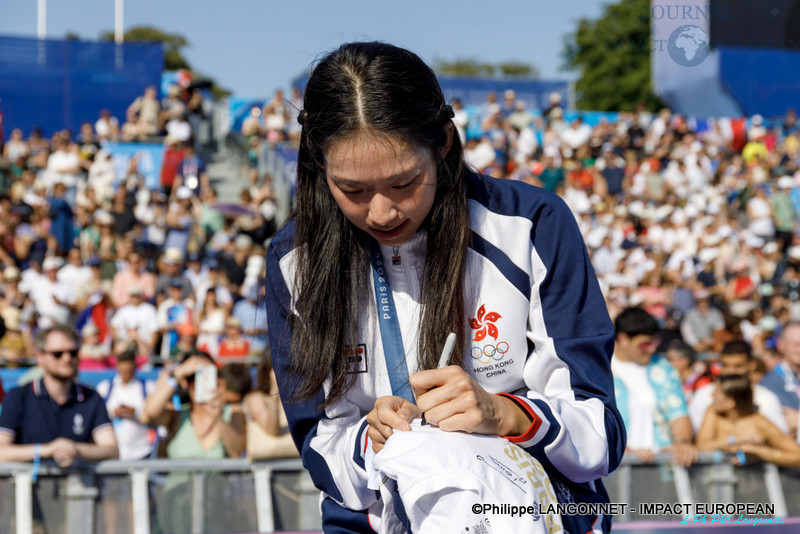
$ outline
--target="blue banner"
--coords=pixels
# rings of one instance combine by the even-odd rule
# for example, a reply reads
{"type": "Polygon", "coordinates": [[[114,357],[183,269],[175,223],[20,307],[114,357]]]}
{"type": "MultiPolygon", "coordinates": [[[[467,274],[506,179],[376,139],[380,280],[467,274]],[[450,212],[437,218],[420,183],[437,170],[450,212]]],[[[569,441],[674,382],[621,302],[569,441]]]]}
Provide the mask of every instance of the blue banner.
{"type": "Polygon", "coordinates": [[[133,157],[138,157],[138,172],[144,177],[147,188],[151,190],[160,189],[160,175],[163,159],[164,149],[163,145],[139,143],[108,143],[103,147],[111,153],[116,173],[115,188],[125,178],[129,171],[130,161],[133,157]]]}

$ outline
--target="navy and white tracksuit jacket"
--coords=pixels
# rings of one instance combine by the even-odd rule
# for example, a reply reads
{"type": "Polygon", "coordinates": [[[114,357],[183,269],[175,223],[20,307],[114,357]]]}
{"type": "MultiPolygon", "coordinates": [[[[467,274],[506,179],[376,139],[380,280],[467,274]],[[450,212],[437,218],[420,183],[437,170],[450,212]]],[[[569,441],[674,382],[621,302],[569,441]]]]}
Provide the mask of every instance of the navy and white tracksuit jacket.
{"type": "MultiPolygon", "coordinates": [[[[511,394],[534,420],[526,434],[510,439],[539,459],[549,474],[560,502],[606,502],[607,496],[599,478],[613,472],[619,464],[625,448],[624,424],[616,408],[610,362],[614,340],[614,329],[574,217],[560,197],[523,183],[472,175],[467,179],[472,239],[465,275],[467,322],[462,333],[470,339],[464,359],[466,370],[489,392],[511,394]]],[[[324,411],[317,408],[325,392],[306,402],[283,401],[291,431],[316,486],[323,491],[323,526],[326,532],[373,532],[369,523],[381,515],[378,493],[368,488],[363,456],[366,443],[366,416],[378,397],[392,394],[384,357],[372,283],[365,291],[365,314],[359,329],[358,363],[354,363],[355,384],[342,401],[324,411]]],[[[286,319],[293,312],[294,240],[294,220],[274,237],[267,253],[267,309],[272,358],[279,385],[289,385],[296,380],[289,374],[291,332],[286,319]]],[[[422,230],[400,248],[400,265],[391,265],[392,248],[381,246],[401,327],[409,374],[417,371],[416,336],[419,314],[420,287],[427,236],[422,230]]],[[[610,529],[610,517],[564,517],[565,530],[579,534],[610,529]]]]}

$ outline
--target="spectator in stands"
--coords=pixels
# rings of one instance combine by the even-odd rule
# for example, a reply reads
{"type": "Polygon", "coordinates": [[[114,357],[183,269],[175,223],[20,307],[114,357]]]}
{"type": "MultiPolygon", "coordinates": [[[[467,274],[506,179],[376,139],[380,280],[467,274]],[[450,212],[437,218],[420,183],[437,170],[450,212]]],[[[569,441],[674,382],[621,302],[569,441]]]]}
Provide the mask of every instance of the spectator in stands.
{"type": "Polygon", "coordinates": [[[196,296],[196,305],[198,309],[203,309],[206,297],[209,291],[214,291],[218,305],[230,312],[234,304],[233,294],[232,296],[225,274],[219,261],[215,258],[210,258],[206,264],[208,268],[208,275],[206,279],[200,283],[195,290],[196,296]]]}
{"type": "Polygon", "coordinates": [[[192,198],[199,198],[204,191],[210,186],[210,181],[204,160],[196,153],[194,145],[188,143],[183,150],[183,158],[178,166],[174,186],[179,188],[184,185],[192,194],[192,198]]]}
{"type": "MultiPolygon", "coordinates": [[[[166,98],[161,101],[161,110],[159,114],[159,129],[163,132],[166,128],[166,124],[170,121],[186,113],[186,105],[182,98],[182,89],[177,85],[174,84],[169,86],[166,98]]],[[[187,139],[175,138],[184,143],[187,139]]]]}
{"type": "Polygon", "coordinates": [[[784,359],[771,371],[766,374],[760,384],[776,394],[783,408],[785,419],[793,436],[797,434],[798,411],[800,410],[800,398],[797,394],[800,390],[800,323],[793,320],[784,324],[776,347],[784,359]]]}
{"type": "Polygon", "coordinates": [[[128,140],[145,140],[149,137],[157,136],[160,133],[158,121],[161,108],[158,98],[157,88],[154,86],[148,86],[145,90],[143,95],[136,98],[128,108],[126,112],[127,123],[123,125],[122,136],[128,140]]]}
{"type": "Polygon", "coordinates": [[[144,408],[146,397],[155,390],[155,384],[136,377],[136,354],[134,350],[126,350],[116,357],[116,368],[117,372],[112,379],[101,381],[97,387],[97,391],[104,400],[109,417],[112,421],[117,440],[119,444],[119,459],[124,460],[137,460],[146,458],[151,455],[153,442],[150,437],[149,427],[139,422],[140,417],[144,408]]]}
{"type": "Polygon", "coordinates": [[[149,300],[153,299],[156,295],[157,291],[157,280],[154,274],[148,271],[141,253],[139,250],[135,250],[128,255],[128,265],[126,269],[118,272],[114,275],[112,284],[111,293],[112,301],[115,307],[119,309],[128,304],[130,300],[130,289],[134,287],[140,290],[144,299],[149,300]]]}
{"type": "MultiPolygon", "coordinates": [[[[756,411],[766,418],[782,431],[788,433],[789,429],[783,413],[779,399],[773,392],[753,380],[753,373],[756,365],[750,345],[745,341],[737,340],[726,343],[721,349],[719,375],[743,375],[751,379],[752,385],[752,395],[756,411]]],[[[707,410],[711,403],[711,399],[714,388],[713,384],[709,384],[697,390],[689,405],[689,412],[694,430],[698,432],[702,423],[707,410]]]]}
{"type": "Polygon", "coordinates": [[[216,359],[219,355],[219,350],[220,342],[226,328],[226,320],[230,310],[220,305],[217,298],[217,291],[213,289],[206,292],[202,308],[196,308],[200,311],[196,315],[195,321],[197,326],[198,334],[197,346],[201,350],[207,352],[216,359]]]}
{"type": "Polygon", "coordinates": [[[690,403],[696,391],[713,382],[713,376],[707,362],[698,360],[696,352],[687,344],[679,339],[674,339],[666,345],[665,356],[678,373],[682,381],[685,397],[690,403]]]}
{"type": "Polygon", "coordinates": [[[712,349],[714,342],[713,336],[715,331],[721,329],[725,326],[724,317],[718,309],[711,307],[709,291],[699,290],[695,292],[695,308],[691,309],[683,318],[681,324],[681,333],[684,340],[698,353],[703,353],[712,349]]]}
{"type": "Polygon", "coordinates": [[[275,458],[298,457],[299,453],[289,433],[287,419],[280,400],[277,383],[273,369],[270,355],[267,351],[259,361],[255,389],[245,396],[243,406],[246,419],[246,431],[247,441],[246,454],[249,459],[270,459],[275,458]]]}
{"type": "Polygon", "coordinates": [[[33,353],[32,347],[27,336],[23,334],[21,322],[21,312],[19,308],[7,305],[0,312],[0,316],[4,325],[4,332],[0,339],[0,357],[2,360],[2,366],[8,368],[12,368],[30,365],[28,356],[33,353]]]}
{"type": "Polygon", "coordinates": [[[140,421],[146,424],[167,426],[168,432],[167,456],[172,459],[191,458],[217,458],[230,457],[235,458],[240,457],[245,447],[244,419],[241,415],[234,417],[230,408],[224,406],[219,395],[209,402],[195,404],[194,377],[197,367],[201,365],[214,365],[212,358],[206,354],[198,352],[185,358],[180,365],[168,371],[163,372],[157,381],[155,391],[147,397],[140,421]],[[183,404],[180,411],[175,411],[171,399],[174,393],[178,392],[181,387],[188,396],[188,402],[183,404]]]}
{"type": "Polygon", "coordinates": [[[38,276],[34,282],[30,285],[29,294],[39,318],[38,323],[41,328],[46,328],[55,324],[61,324],[67,321],[69,314],[69,306],[70,291],[68,287],[57,280],[58,271],[63,264],[63,260],[56,256],[48,256],[42,264],[43,276],[38,276]]]}
{"type": "Polygon", "coordinates": [[[245,339],[250,343],[250,352],[259,353],[265,349],[267,345],[267,326],[265,309],[263,303],[259,303],[259,299],[260,288],[254,285],[248,289],[243,299],[236,303],[233,308],[232,316],[238,319],[243,330],[245,339]]]}
{"type": "Polygon", "coordinates": [[[33,462],[37,466],[40,459],[51,459],[64,468],[77,460],[98,461],[117,457],[119,453],[115,435],[102,399],[93,389],[74,382],[78,363],[78,337],[72,328],[62,325],[55,325],[39,332],[36,341],[36,361],[43,373],[42,377],[31,384],[12,389],[6,395],[0,415],[0,462],[33,462]]]}
{"type": "Polygon", "coordinates": [[[783,466],[796,467],[800,466],[800,445],[758,412],[754,406],[750,380],[745,375],[720,375],[713,386],[712,403],[705,415],[703,422],[697,437],[697,445],[700,450],[721,450],[734,455],[734,463],[741,465],[748,463],[747,456],[753,456],[761,460],[783,466]]]}
{"type": "Polygon", "coordinates": [[[160,260],[161,270],[156,283],[156,301],[159,305],[166,298],[168,289],[176,281],[180,283],[182,290],[182,299],[189,298],[193,293],[190,280],[184,276],[182,268],[184,260],[184,253],[178,248],[171,247],[166,249],[160,260]]]}
{"type": "Polygon", "coordinates": [[[627,450],[647,461],[652,461],[656,452],[671,451],[676,463],[686,466],[696,462],[697,452],[692,443],[693,435],[680,378],[675,370],[663,356],[653,353],[658,344],[657,334],[659,329],[657,321],[642,308],[632,307],[622,311],[615,320],[616,343],[611,365],[618,407],[625,423],[627,434],[627,450]]]}
{"type": "MultiPolygon", "coordinates": [[[[245,447],[245,422],[241,408],[237,409],[223,402],[224,389],[220,380],[216,395],[208,402],[195,402],[195,373],[200,365],[214,366],[212,358],[207,354],[195,351],[187,356],[180,365],[161,373],[154,392],[148,395],[140,421],[146,424],[162,425],[167,428],[166,456],[171,459],[201,459],[208,460],[241,457],[245,447]],[[180,409],[176,409],[171,399],[178,392],[183,392],[180,409]]],[[[193,478],[191,473],[172,473],[165,484],[162,499],[167,511],[161,518],[163,530],[169,532],[182,532],[189,528],[190,493],[189,488],[193,478]]],[[[212,525],[225,520],[225,510],[217,510],[212,519],[212,525]]],[[[210,502],[204,507],[214,510],[214,503],[210,502]]],[[[217,526],[214,530],[225,528],[217,526]]]]}
{"type": "Polygon", "coordinates": [[[274,94],[273,98],[265,104],[263,111],[263,115],[265,123],[265,130],[266,140],[270,143],[276,143],[282,141],[286,138],[286,128],[289,115],[284,97],[284,93],[281,89],[277,89],[274,94]]]}
{"type": "Polygon", "coordinates": [[[118,309],[113,315],[110,322],[111,335],[115,343],[115,352],[120,352],[129,348],[134,348],[138,354],[147,355],[151,354],[156,340],[155,335],[157,328],[157,316],[155,306],[144,300],[142,289],[138,286],[129,286],[128,291],[128,303],[118,309]]]}
{"type": "Polygon", "coordinates": [[[114,141],[118,139],[119,135],[119,122],[116,118],[112,116],[110,110],[104,109],[99,112],[99,119],[95,122],[94,127],[98,140],[103,141],[114,141]]]}
{"type": "Polygon", "coordinates": [[[250,345],[250,341],[242,336],[242,324],[240,319],[236,317],[229,317],[225,322],[225,332],[219,343],[218,354],[218,359],[235,358],[244,358],[250,354],[251,350],[250,345]]]}
{"type": "Polygon", "coordinates": [[[177,344],[179,335],[178,331],[180,326],[194,323],[194,303],[193,298],[183,299],[183,284],[181,278],[171,278],[170,284],[166,290],[167,298],[160,303],[157,309],[158,327],[162,339],[160,351],[160,357],[164,360],[169,359],[173,349],[177,344]]]}

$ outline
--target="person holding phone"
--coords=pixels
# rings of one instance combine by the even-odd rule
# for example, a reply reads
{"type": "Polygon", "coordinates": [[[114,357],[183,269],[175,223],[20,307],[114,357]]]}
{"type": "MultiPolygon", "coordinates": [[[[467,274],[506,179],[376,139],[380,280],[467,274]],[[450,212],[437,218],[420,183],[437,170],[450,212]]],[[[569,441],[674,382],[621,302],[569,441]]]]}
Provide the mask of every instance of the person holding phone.
{"type": "MultiPolygon", "coordinates": [[[[558,196],[523,183],[491,179],[468,170],[452,115],[432,70],[413,52],[383,43],[348,43],[319,61],[308,80],[298,120],[302,126],[297,169],[296,215],[272,239],[267,254],[266,308],[273,362],[292,435],[317,487],[323,491],[322,521],[325,532],[370,532],[402,518],[397,508],[370,487],[364,451],[370,448],[379,456],[384,444],[424,412],[426,420],[444,431],[506,437],[543,464],[561,502],[608,502],[600,478],[617,469],[625,447],[624,427],[616,408],[610,362],[615,332],[573,215],[558,196]],[[449,366],[436,369],[448,333],[458,334],[449,366]]],[[[609,531],[609,517],[575,516],[563,518],[570,531],[609,531]]]]}
{"type": "Polygon", "coordinates": [[[209,366],[216,370],[213,360],[207,353],[196,351],[184,358],[180,365],[162,374],[157,381],[155,391],[147,396],[144,408],[140,417],[140,422],[151,425],[164,425],[168,430],[166,453],[167,457],[173,459],[223,458],[227,457],[236,458],[241,456],[245,448],[244,418],[241,413],[233,413],[230,407],[224,406],[216,390],[202,393],[196,390],[195,378],[199,368],[209,366]],[[184,394],[178,411],[172,400],[175,394],[184,394]],[[199,394],[210,397],[202,402],[195,402],[199,394]]]}

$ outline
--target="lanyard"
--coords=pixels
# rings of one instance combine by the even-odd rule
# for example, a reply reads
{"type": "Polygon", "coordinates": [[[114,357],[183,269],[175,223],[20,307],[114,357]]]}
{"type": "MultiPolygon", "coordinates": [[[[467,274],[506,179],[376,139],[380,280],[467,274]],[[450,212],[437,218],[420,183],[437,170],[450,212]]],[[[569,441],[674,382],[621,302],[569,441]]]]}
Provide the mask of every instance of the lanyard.
{"type": "Polygon", "coordinates": [[[408,371],[399,323],[393,297],[386,274],[380,248],[376,242],[372,240],[371,247],[372,270],[376,301],[382,344],[393,395],[404,398],[411,403],[415,402],[409,380],[408,371]]]}

